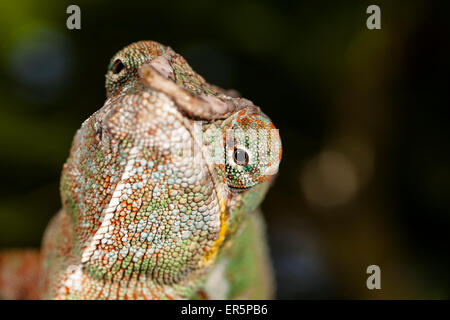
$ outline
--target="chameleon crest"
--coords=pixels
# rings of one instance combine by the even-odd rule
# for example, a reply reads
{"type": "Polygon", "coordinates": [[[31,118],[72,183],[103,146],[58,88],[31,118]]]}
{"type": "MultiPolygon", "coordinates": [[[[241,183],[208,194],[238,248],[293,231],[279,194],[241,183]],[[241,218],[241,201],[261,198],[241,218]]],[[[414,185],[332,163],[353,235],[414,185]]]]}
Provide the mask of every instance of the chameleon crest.
{"type": "MultiPolygon", "coordinates": [[[[47,298],[106,299],[164,299],[210,297],[221,287],[225,297],[232,297],[230,286],[237,278],[229,280],[220,264],[231,265],[233,249],[245,252],[256,251],[242,244],[248,240],[238,240],[249,226],[277,170],[281,157],[281,139],[270,119],[248,100],[237,97],[224,90],[209,84],[190,67],[184,59],[170,48],[151,41],[142,41],[126,47],[112,58],[106,77],[107,100],[104,106],[83,123],[75,136],[69,158],[64,166],[61,182],[62,209],[49,226],[44,239],[44,273],[43,290],[47,298]],[[220,282],[211,275],[219,269],[223,272],[220,282]]],[[[265,244],[260,232],[255,232],[254,242],[263,249],[265,244]]],[[[255,262],[255,269],[265,259],[263,252],[255,262]]]]}

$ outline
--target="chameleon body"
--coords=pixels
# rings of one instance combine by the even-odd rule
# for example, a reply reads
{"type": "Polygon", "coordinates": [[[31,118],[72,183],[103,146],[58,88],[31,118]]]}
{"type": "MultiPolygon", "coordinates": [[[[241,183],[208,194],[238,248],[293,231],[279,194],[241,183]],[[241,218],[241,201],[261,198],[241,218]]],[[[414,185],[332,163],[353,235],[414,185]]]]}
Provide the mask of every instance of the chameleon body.
{"type": "Polygon", "coordinates": [[[125,47],[112,58],[106,77],[107,99],[103,107],[85,121],[75,135],[69,157],[63,168],[60,186],[63,207],[47,227],[38,261],[39,268],[36,296],[47,299],[200,299],[271,298],[273,293],[273,279],[264,236],[264,224],[258,208],[277,170],[281,156],[281,140],[271,120],[248,100],[237,97],[235,93],[209,84],[191,68],[187,62],[170,48],[153,41],[141,41],[125,47]]]}

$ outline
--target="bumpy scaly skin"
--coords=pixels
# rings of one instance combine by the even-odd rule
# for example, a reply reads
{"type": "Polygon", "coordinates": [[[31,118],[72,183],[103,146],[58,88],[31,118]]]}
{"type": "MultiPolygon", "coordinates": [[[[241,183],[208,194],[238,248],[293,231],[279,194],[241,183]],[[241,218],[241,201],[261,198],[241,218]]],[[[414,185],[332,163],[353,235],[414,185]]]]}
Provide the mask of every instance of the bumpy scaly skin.
{"type": "Polygon", "coordinates": [[[248,100],[236,97],[208,83],[193,71],[184,59],[170,48],[152,41],[142,41],[126,47],[112,58],[106,77],[107,100],[102,108],[85,121],[75,136],[69,158],[64,166],[61,181],[62,210],[52,220],[44,237],[42,257],[43,262],[40,289],[44,298],[69,299],[167,299],[190,298],[269,298],[271,293],[271,276],[260,215],[256,209],[266,193],[281,158],[281,141],[269,118],[248,100]]]}

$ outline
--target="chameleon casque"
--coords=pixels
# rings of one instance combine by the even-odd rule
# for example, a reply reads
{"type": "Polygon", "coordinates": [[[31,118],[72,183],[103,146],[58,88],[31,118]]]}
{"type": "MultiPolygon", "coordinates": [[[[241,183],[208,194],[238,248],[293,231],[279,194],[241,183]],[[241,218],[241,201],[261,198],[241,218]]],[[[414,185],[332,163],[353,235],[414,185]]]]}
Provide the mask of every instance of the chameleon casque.
{"type": "Polygon", "coordinates": [[[75,135],[69,157],[64,166],[60,186],[63,207],[51,221],[45,233],[41,252],[13,251],[0,254],[0,293],[2,298],[91,299],[268,299],[273,295],[273,278],[267,248],[262,217],[258,208],[275,176],[281,159],[281,140],[271,120],[250,101],[208,83],[189,66],[185,59],[170,48],[153,41],[141,41],[125,47],[112,58],[106,76],[107,99],[103,107],[85,121],[75,135]]]}

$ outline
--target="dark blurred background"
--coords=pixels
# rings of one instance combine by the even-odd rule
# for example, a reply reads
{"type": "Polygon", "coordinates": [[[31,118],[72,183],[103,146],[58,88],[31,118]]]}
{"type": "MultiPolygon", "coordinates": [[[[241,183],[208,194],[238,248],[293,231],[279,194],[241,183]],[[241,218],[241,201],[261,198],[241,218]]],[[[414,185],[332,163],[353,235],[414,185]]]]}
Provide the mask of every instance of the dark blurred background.
{"type": "Polygon", "coordinates": [[[376,299],[449,298],[450,155],[449,144],[449,62],[450,58],[448,9],[427,1],[325,2],[299,1],[228,1],[221,3],[206,1],[73,1],[22,1],[2,2],[0,13],[0,247],[38,247],[46,224],[59,208],[59,176],[75,132],[86,118],[102,106],[105,99],[104,76],[109,59],[121,48],[134,41],[152,39],[170,46],[179,53],[209,82],[228,88],[234,88],[263,109],[280,129],[284,152],[278,179],[263,204],[277,280],[277,297],[290,299],[341,298],[376,299]],[[368,30],[366,8],[373,3],[381,7],[381,30],[368,30]],[[371,263],[381,267],[381,290],[368,290],[366,269],[371,263]],[[72,3],[81,7],[81,30],[68,30],[66,9],[72,3]]]}

